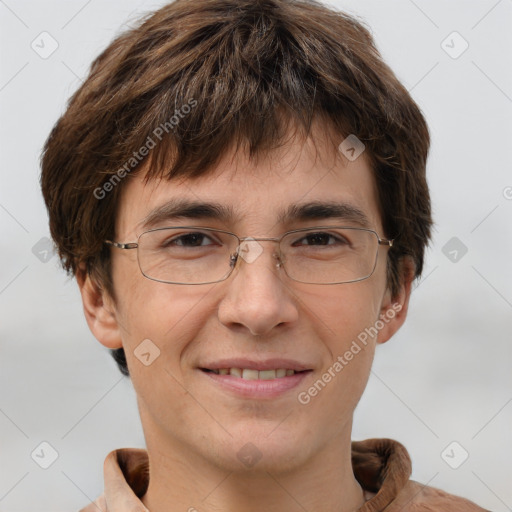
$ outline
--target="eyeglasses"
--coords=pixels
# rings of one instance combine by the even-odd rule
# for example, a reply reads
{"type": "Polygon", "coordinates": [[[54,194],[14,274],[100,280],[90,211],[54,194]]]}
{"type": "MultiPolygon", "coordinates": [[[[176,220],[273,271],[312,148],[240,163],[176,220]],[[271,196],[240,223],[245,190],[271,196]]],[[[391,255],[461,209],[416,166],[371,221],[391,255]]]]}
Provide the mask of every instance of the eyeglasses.
{"type": "Polygon", "coordinates": [[[287,232],[278,238],[241,238],[231,232],[194,226],[181,226],[151,229],[141,234],[136,242],[124,243],[106,240],[107,244],[116,248],[129,250],[137,249],[138,264],[142,273],[146,278],[163,283],[196,285],[217,283],[226,280],[232,273],[240,259],[252,264],[261,254],[264,247],[258,242],[276,242],[279,249],[273,254],[277,267],[282,268],[290,279],[306,284],[339,284],[360,281],[369,278],[375,270],[380,245],[392,247],[393,240],[381,239],[375,231],[361,228],[328,226],[298,229],[287,232]]]}

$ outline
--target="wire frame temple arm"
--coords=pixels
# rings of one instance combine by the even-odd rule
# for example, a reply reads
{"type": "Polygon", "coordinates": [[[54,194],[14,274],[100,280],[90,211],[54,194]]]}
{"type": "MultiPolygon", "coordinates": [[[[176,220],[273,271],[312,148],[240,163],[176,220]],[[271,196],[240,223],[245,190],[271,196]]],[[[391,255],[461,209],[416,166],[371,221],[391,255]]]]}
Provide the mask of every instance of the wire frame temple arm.
{"type": "Polygon", "coordinates": [[[379,237],[378,241],[379,245],[383,245],[387,246],[392,247],[393,245],[394,240],[392,239],[380,239],[379,237]]]}
{"type": "Polygon", "coordinates": [[[109,240],[105,240],[105,243],[114,247],[121,249],[135,249],[138,247],[138,243],[122,243],[116,242],[109,240]]]}

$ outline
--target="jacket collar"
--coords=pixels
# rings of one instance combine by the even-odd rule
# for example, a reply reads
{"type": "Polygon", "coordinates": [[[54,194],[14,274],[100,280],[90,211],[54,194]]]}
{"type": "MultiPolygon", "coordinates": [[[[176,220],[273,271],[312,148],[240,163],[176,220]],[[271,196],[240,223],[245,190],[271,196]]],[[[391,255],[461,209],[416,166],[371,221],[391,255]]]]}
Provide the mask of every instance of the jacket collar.
{"type": "MultiPolygon", "coordinates": [[[[365,496],[373,496],[357,512],[373,512],[382,510],[392,502],[406,485],[409,480],[412,471],[410,458],[404,446],[392,439],[371,439],[352,442],[352,464],[355,477],[365,491],[365,496]]],[[[127,510],[134,512],[149,512],[140,500],[146,492],[149,484],[149,460],[146,450],[135,448],[122,448],[110,452],[105,461],[104,467],[105,489],[104,496],[99,498],[105,502],[108,512],[123,512],[127,510]]]]}

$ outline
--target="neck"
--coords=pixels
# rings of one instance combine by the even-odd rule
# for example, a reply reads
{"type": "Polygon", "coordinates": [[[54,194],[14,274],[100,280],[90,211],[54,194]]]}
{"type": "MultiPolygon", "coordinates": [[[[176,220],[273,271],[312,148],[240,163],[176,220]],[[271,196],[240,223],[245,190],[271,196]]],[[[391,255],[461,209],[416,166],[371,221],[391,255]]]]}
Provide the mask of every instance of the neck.
{"type": "Polygon", "coordinates": [[[299,468],[289,469],[285,472],[267,468],[260,470],[256,467],[242,471],[225,470],[179,443],[162,441],[160,436],[146,436],[150,468],[150,479],[148,489],[141,502],[152,512],[211,512],[221,510],[227,512],[259,512],[263,509],[267,512],[303,512],[307,510],[321,510],[325,512],[355,512],[365,503],[363,492],[352,471],[350,429],[319,453],[312,454],[299,468]]]}

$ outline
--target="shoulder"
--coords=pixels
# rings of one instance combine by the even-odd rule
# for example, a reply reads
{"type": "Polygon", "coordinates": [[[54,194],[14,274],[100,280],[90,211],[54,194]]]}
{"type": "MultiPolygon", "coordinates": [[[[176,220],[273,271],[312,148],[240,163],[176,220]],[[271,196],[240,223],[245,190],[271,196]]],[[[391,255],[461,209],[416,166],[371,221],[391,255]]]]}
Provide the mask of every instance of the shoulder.
{"type": "Polygon", "coordinates": [[[432,512],[441,510],[444,512],[489,512],[468,500],[464,498],[453,495],[436,488],[423,485],[410,479],[401,490],[394,501],[385,510],[385,512],[395,512],[407,510],[409,512],[432,512]]]}

